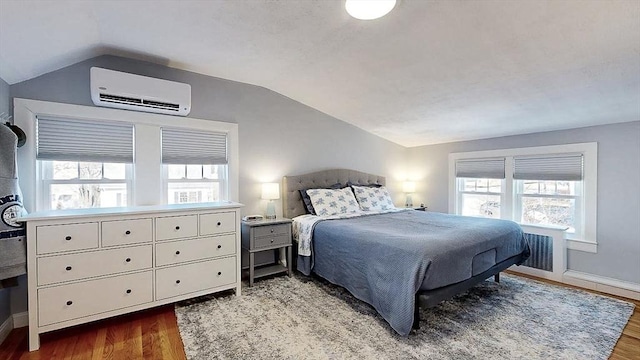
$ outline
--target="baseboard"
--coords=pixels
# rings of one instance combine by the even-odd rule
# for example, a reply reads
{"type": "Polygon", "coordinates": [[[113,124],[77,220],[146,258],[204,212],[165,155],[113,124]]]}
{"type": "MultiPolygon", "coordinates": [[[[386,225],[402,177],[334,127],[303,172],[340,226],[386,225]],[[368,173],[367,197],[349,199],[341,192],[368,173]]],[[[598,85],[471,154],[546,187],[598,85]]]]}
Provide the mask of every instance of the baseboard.
{"type": "Polygon", "coordinates": [[[13,320],[12,316],[9,316],[0,326],[0,345],[5,340],[13,329],[13,320]]]}
{"type": "Polygon", "coordinates": [[[605,293],[640,301],[640,284],[633,283],[596,275],[571,270],[567,270],[563,275],[563,279],[562,282],[572,285],[605,293]]]}
{"type": "Polygon", "coordinates": [[[13,315],[13,328],[16,328],[27,327],[29,323],[28,311],[24,311],[26,312],[22,312],[14,314],[13,315]]]}

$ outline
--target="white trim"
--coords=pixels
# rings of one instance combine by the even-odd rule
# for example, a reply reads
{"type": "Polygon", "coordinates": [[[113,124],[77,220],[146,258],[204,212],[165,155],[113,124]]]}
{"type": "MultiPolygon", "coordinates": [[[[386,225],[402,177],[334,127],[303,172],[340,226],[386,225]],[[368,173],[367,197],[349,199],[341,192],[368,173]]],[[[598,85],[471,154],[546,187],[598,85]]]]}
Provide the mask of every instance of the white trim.
{"type": "Polygon", "coordinates": [[[605,293],[624,297],[636,300],[640,300],[640,284],[636,283],[628,282],[602,276],[580,272],[572,270],[569,270],[564,273],[562,282],[568,284],[581,287],[592,290],[599,291],[605,293]]]}
{"type": "Polygon", "coordinates": [[[14,321],[12,316],[11,315],[7,317],[7,318],[0,326],[0,346],[9,335],[13,329],[13,323],[14,321]]]}
{"type": "MultiPolygon", "coordinates": [[[[571,239],[566,242],[570,249],[595,253],[597,252],[597,156],[598,143],[594,142],[589,143],[581,143],[521,148],[515,148],[481,151],[450,153],[448,157],[449,163],[449,213],[457,213],[457,184],[455,172],[455,164],[457,160],[464,159],[506,157],[505,168],[506,182],[512,178],[512,162],[508,159],[517,156],[574,153],[582,153],[584,157],[583,189],[584,211],[582,215],[583,233],[583,239],[571,239]]],[[[505,204],[514,201],[514,189],[508,191],[506,184],[505,191],[506,198],[505,204]]],[[[512,210],[508,215],[512,216],[513,211],[512,204],[508,207],[512,210]]],[[[506,211],[500,213],[507,215],[506,211]]]]}
{"type": "Polygon", "coordinates": [[[13,319],[13,325],[14,329],[16,328],[27,327],[29,323],[28,311],[23,311],[25,312],[16,313],[12,315],[13,319]]]}
{"type": "Polygon", "coordinates": [[[91,119],[134,123],[136,127],[134,142],[138,144],[144,144],[148,141],[157,141],[158,145],[145,150],[141,146],[136,146],[134,157],[137,164],[134,167],[133,193],[134,199],[133,203],[128,205],[158,205],[162,203],[162,198],[159,194],[162,188],[162,180],[159,154],[160,128],[164,126],[205,130],[209,131],[214,130],[227,133],[229,154],[228,163],[228,201],[238,201],[239,197],[239,144],[238,124],[209,120],[97,107],[14,98],[14,114],[15,124],[21,127],[28,136],[25,145],[18,150],[18,167],[20,171],[20,186],[24,194],[23,204],[29,212],[42,207],[36,207],[38,199],[42,198],[38,185],[34,179],[40,179],[37,175],[35,133],[36,116],[41,115],[70,118],[91,119]],[[142,137],[142,131],[138,131],[138,127],[146,130],[153,129],[157,131],[142,137]],[[139,166],[140,162],[149,166],[139,166]],[[152,167],[157,165],[157,170],[152,167]]]}

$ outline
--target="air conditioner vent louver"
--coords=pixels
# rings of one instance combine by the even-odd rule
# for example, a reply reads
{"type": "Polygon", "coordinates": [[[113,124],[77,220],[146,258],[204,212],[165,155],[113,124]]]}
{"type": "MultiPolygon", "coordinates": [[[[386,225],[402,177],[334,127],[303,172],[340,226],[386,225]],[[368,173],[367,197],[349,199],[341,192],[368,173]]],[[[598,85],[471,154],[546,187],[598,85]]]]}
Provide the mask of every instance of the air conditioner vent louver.
{"type": "Polygon", "coordinates": [[[190,112],[191,104],[191,86],[187,84],[104,69],[91,67],[91,95],[94,105],[124,109],[186,116],[190,112]]]}

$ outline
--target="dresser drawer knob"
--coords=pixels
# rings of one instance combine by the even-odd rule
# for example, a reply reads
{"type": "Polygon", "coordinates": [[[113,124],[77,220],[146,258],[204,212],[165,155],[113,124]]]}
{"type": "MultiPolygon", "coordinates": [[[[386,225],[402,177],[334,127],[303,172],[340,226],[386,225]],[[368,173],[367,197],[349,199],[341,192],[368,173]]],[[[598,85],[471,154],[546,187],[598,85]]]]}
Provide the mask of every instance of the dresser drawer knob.
{"type": "Polygon", "coordinates": [[[221,245],[218,245],[217,248],[220,249],[221,249],[221,245]]]}
{"type": "Polygon", "coordinates": [[[73,269],[72,268],[71,266],[67,266],[65,269],[67,270],[65,271],[69,271],[73,269]]]}
{"type": "Polygon", "coordinates": [[[221,226],[221,222],[217,222],[217,226],[221,226]]]}
{"type": "Polygon", "coordinates": [[[68,306],[70,306],[74,303],[71,301],[67,301],[66,304],[68,306]]]}
{"type": "Polygon", "coordinates": [[[223,273],[220,272],[218,272],[218,276],[219,276],[223,273]]]}
{"type": "Polygon", "coordinates": [[[180,226],[176,226],[175,229],[176,230],[180,230],[180,226]]]}
{"type": "Polygon", "coordinates": [[[127,289],[126,292],[128,294],[129,294],[133,291],[131,289],[127,289]]]}
{"type": "Polygon", "coordinates": [[[131,258],[126,258],[125,261],[127,262],[131,262],[131,258]]]}
{"type": "Polygon", "coordinates": [[[176,255],[180,255],[180,251],[176,251],[175,253],[176,255]]]}
{"type": "Polygon", "coordinates": [[[68,241],[72,239],[72,237],[70,236],[66,236],[65,239],[66,240],[68,241]]]}
{"type": "Polygon", "coordinates": [[[274,239],[271,239],[270,242],[273,243],[274,241],[274,239]]]}
{"type": "Polygon", "coordinates": [[[274,233],[274,229],[271,229],[270,232],[273,233],[274,233]]]}
{"type": "Polygon", "coordinates": [[[132,233],[130,232],[132,231],[129,230],[125,231],[126,236],[127,235],[130,235],[132,233]]]}
{"type": "Polygon", "coordinates": [[[176,280],[175,284],[176,282],[176,284],[180,284],[181,281],[180,280],[176,280]]]}

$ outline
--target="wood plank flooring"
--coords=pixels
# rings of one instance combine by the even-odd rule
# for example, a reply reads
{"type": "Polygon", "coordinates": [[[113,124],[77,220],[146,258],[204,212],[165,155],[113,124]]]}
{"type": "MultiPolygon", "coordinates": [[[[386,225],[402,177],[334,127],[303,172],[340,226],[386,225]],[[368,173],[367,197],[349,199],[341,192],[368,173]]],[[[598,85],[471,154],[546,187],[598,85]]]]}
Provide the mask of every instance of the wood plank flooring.
{"type": "MultiPolygon", "coordinates": [[[[35,352],[28,352],[28,333],[26,327],[13,330],[9,336],[0,346],[0,360],[19,360],[90,359],[94,360],[103,359],[186,359],[175,316],[173,305],[153,309],[49,333],[41,335],[41,349],[35,352]]],[[[614,360],[640,360],[640,301],[622,299],[635,303],[636,307],[632,316],[625,328],[610,358],[614,360]]],[[[543,280],[543,281],[569,287],[571,286],[543,280]]]]}

